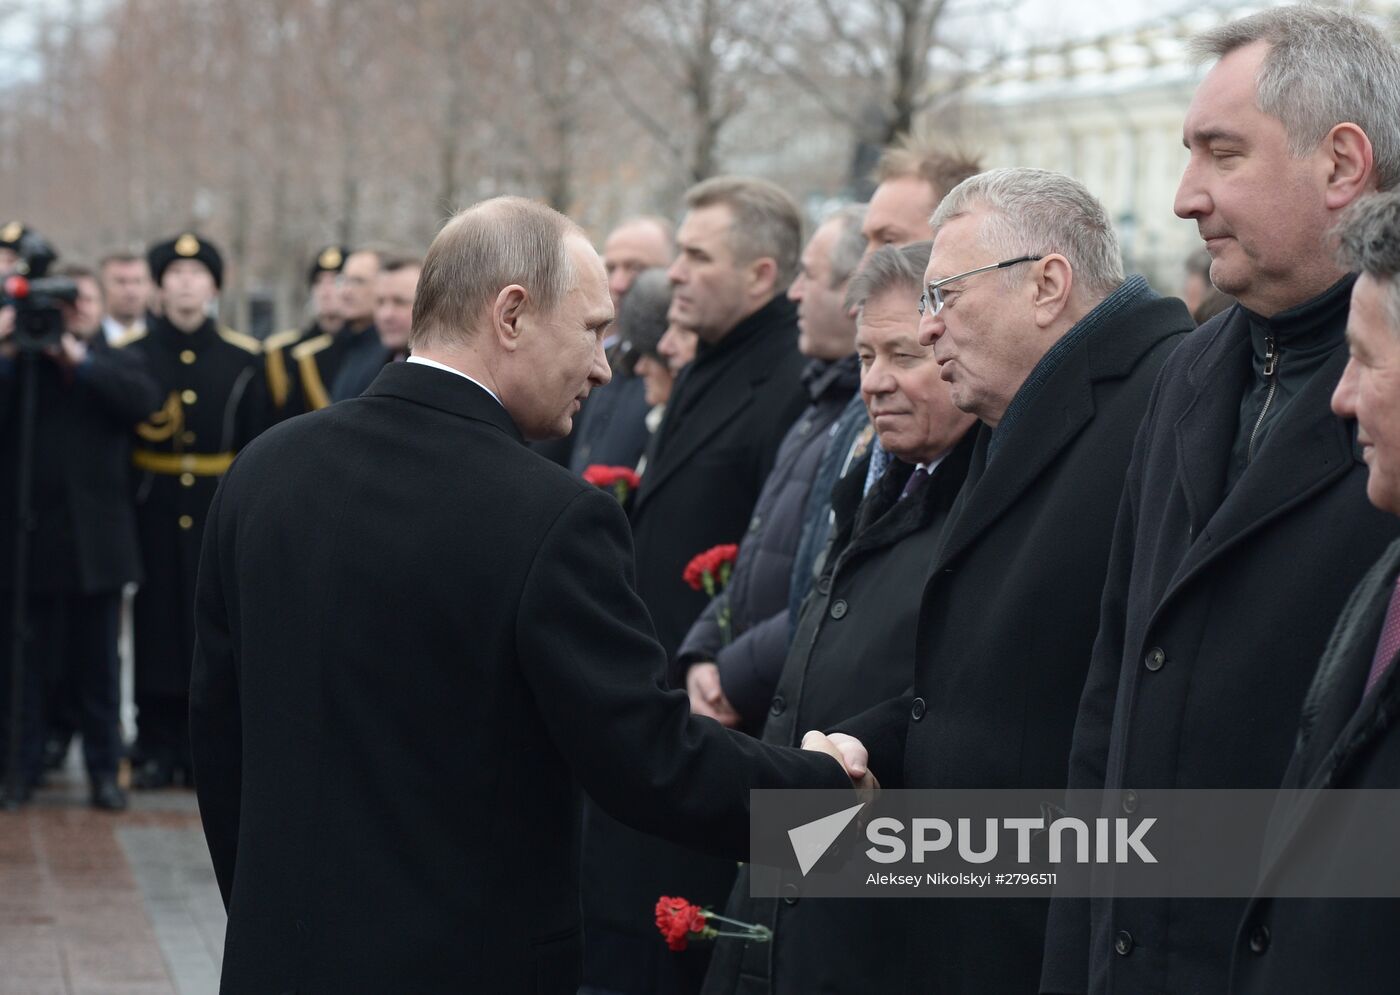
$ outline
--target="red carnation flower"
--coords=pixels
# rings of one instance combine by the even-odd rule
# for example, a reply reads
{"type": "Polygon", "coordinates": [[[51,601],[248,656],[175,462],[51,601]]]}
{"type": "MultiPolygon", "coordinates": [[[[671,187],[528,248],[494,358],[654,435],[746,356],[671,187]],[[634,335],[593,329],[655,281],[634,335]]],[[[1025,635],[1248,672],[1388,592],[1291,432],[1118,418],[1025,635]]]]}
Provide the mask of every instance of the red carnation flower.
{"type": "Polygon", "coordinates": [[[631,492],[640,485],[640,477],[633,469],[622,466],[607,466],[593,463],[584,470],[583,477],[585,481],[601,488],[611,488],[619,503],[624,503],[631,492]]]}
{"type": "Polygon", "coordinates": [[[711,940],[721,936],[734,937],[748,941],[765,942],[771,940],[772,934],[768,927],[740,922],[701,908],[680,897],[661,896],[655,905],[655,922],[669,949],[673,951],[684,951],[691,940],[711,940]],[[738,928],[734,930],[720,930],[710,924],[711,919],[738,928]]]}

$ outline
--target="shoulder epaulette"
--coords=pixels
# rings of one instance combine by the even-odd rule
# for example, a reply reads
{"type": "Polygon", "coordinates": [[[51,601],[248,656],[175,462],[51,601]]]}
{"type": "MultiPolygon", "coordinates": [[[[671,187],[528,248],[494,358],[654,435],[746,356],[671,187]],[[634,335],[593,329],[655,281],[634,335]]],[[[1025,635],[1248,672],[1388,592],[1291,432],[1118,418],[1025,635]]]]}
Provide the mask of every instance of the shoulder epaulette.
{"type": "Polygon", "coordinates": [[[280,349],[284,349],[294,344],[302,334],[302,330],[298,328],[293,328],[268,336],[262,343],[263,350],[269,352],[280,349]]]}
{"type": "Polygon", "coordinates": [[[251,354],[257,355],[262,353],[263,349],[262,343],[258,339],[222,326],[218,326],[218,334],[221,339],[251,354]]]}
{"type": "Polygon", "coordinates": [[[313,355],[333,345],[334,339],[331,335],[323,333],[296,346],[292,349],[291,353],[293,360],[300,360],[305,357],[313,355]]]}
{"type": "Polygon", "coordinates": [[[113,348],[122,348],[141,340],[147,336],[148,331],[144,328],[130,330],[126,332],[111,343],[113,348]]]}

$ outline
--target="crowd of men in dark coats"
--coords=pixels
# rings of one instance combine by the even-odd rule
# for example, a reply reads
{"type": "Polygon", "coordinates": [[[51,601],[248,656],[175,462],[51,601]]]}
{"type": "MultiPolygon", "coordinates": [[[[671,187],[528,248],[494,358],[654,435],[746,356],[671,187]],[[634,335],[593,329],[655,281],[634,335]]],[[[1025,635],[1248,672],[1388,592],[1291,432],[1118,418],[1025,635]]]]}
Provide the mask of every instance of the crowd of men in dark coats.
{"type": "MultiPolygon", "coordinates": [[[[1400,597],[1394,596],[1400,507],[1400,199],[1386,192],[1400,184],[1400,55],[1373,26],[1349,13],[1282,7],[1222,25],[1193,43],[1212,65],[1183,124],[1189,158],[1174,210],[1197,225],[1209,253],[1208,317],[1124,272],[1113,224],[1094,194],[1069,177],[1025,167],[982,171],[977,163],[907,142],[886,151],[870,203],[837,210],[802,243],[802,212],[786,192],[763,180],[721,176],[690,189],[680,227],[646,216],[617,227],[602,248],[617,325],[605,344],[614,380],[586,398],[566,439],[534,443],[539,454],[582,474],[597,466],[635,468],[640,484],[620,494],[634,545],[636,588],[690,711],[775,746],[796,746],[810,728],[865,759],[886,788],[1100,788],[1106,816],[1135,811],[1143,788],[1395,787],[1400,597]],[[684,579],[693,556],[727,542],[738,546],[727,584],[713,599],[684,579]]],[[[307,327],[258,343],[208,317],[223,271],[216,248],[189,232],[151,249],[159,310],[106,344],[99,311],[74,310],[70,334],[40,358],[40,452],[73,453],[36,475],[34,645],[71,670],[95,804],[116,809],[115,628],[122,584],[141,579],[135,607],[138,782],[151,788],[193,778],[185,729],[200,532],[218,481],[238,451],[268,424],[360,394],[388,363],[405,359],[420,261],[377,250],[324,249],[310,273],[316,315],[307,327]]],[[[579,868],[583,928],[582,991],[595,995],[667,993],[1392,991],[1386,943],[1400,919],[1396,901],[1073,898],[862,900],[750,898],[746,868],[637,830],[586,801],[579,868]],[[772,929],[767,943],[730,938],[675,954],[657,938],[652,909],[661,894],[676,894],[772,929]]],[[[1345,827],[1316,831],[1301,811],[1275,813],[1265,873],[1287,862],[1290,846],[1335,847],[1345,827]]],[[[26,685],[26,714],[60,716],[66,706],[37,678],[26,685]]],[[[0,357],[0,419],[14,416],[19,356],[0,357]]],[[[25,733],[25,790],[41,776],[43,734],[25,733]]],[[[14,525],[0,518],[0,550],[14,525]]]]}

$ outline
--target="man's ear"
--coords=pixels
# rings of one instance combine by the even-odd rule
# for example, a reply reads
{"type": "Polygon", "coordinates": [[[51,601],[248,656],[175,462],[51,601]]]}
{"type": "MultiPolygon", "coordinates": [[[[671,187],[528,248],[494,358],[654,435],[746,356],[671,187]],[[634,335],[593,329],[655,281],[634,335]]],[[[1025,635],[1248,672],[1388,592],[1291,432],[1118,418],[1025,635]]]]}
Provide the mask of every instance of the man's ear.
{"type": "Polygon", "coordinates": [[[1035,282],[1034,286],[1033,307],[1038,327],[1045,328],[1054,323],[1068,305],[1073,286],[1073,271],[1068,261],[1063,255],[1053,253],[1032,264],[1035,282]]]}
{"type": "Polygon", "coordinates": [[[775,260],[770,257],[761,257],[748,265],[748,283],[751,294],[756,298],[770,297],[776,289],[778,268],[775,260]]]}
{"type": "Polygon", "coordinates": [[[1325,194],[1325,204],[1331,211],[1343,208],[1374,187],[1374,155],[1370,139],[1357,124],[1344,122],[1333,127],[1320,146],[1330,165],[1325,194]]]}
{"type": "Polygon", "coordinates": [[[502,348],[509,352],[515,351],[519,346],[522,329],[519,323],[529,299],[528,293],[521,285],[513,284],[505,287],[499,292],[493,304],[491,315],[491,323],[492,331],[502,348]]]}

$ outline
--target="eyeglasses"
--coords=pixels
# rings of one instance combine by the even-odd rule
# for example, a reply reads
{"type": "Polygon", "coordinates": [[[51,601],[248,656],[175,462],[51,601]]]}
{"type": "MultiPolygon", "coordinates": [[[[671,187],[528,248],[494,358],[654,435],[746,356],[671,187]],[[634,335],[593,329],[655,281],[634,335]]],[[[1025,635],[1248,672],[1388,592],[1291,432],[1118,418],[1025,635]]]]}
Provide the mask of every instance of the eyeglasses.
{"type": "Polygon", "coordinates": [[[925,293],[921,295],[918,306],[918,313],[923,316],[929,309],[932,300],[932,316],[939,315],[945,304],[944,287],[956,281],[978,274],[1004,268],[1026,262],[1037,261],[1044,257],[1040,255],[1027,255],[974,269],[928,284],[925,293]]]}

